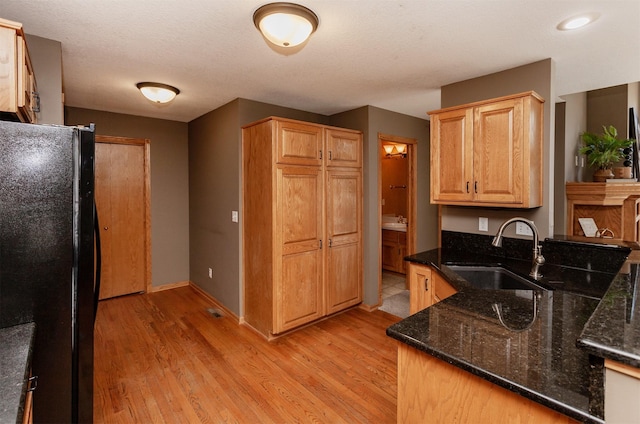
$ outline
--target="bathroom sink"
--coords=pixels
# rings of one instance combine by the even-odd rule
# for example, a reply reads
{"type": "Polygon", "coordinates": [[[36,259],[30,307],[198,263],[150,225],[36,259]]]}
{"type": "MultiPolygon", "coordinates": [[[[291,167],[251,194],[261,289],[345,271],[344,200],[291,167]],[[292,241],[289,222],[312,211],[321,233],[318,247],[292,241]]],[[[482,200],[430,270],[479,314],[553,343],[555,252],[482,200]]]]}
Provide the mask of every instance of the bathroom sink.
{"type": "Polygon", "coordinates": [[[466,280],[473,286],[477,288],[499,290],[503,289],[520,290],[546,290],[546,289],[500,266],[474,266],[452,265],[445,265],[451,270],[466,280]]]}
{"type": "Polygon", "coordinates": [[[386,222],[382,224],[382,228],[385,229],[399,231],[406,231],[407,226],[408,225],[404,223],[392,222],[386,222]]]}

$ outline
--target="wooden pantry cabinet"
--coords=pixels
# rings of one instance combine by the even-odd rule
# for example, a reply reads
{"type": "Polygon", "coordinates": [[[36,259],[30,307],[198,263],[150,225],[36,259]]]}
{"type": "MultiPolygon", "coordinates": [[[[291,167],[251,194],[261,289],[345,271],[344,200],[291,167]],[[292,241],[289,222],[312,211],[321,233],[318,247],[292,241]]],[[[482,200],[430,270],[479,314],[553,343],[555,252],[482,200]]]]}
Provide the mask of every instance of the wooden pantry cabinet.
{"type": "Polygon", "coordinates": [[[431,118],[431,203],[457,205],[521,208],[532,208],[542,206],[543,129],[543,99],[536,93],[531,91],[509,96],[428,112],[431,118]]]}
{"type": "Polygon", "coordinates": [[[269,338],[360,303],[362,299],[362,134],[356,131],[273,117],[243,127],[243,232],[244,322],[269,338]]]}
{"type": "Polygon", "coordinates": [[[37,123],[36,113],[39,109],[39,100],[36,82],[23,30],[22,24],[0,18],[0,119],[20,121],[20,122],[37,123]]]}

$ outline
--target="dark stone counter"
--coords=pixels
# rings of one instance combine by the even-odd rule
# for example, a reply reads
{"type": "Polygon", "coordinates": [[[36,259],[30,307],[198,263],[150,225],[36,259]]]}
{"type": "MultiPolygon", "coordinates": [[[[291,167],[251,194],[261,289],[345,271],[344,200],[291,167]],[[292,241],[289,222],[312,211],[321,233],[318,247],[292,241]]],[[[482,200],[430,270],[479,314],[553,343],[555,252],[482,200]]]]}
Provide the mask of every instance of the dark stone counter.
{"type": "Polygon", "coordinates": [[[594,355],[619,362],[633,367],[640,368],[640,264],[630,263],[618,274],[587,323],[578,341],[579,346],[594,355]]]}
{"type": "MultiPolygon", "coordinates": [[[[618,272],[630,251],[625,247],[593,245],[563,241],[545,240],[542,251],[548,261],[540,268],[544,276],[537,282],[547,290],[488,290],[475,288],[448,268],[448,264],[501,265],[527,279],[531,266],[531,240],[504,239],[503,249],[491,247],[489,236],[443,233],[443,247],[407,257],[409,261],[432,266],[457,289],[458,293],[387,328],[389,336],[480,377],[582,422],[602,423],[604,415],[604,384],[603,357],[598,349],[586,350],[575,343],[589,328],[600,329],[610,337],[607,325],[618,325],[617,316],[625,313],[609,314],[616,305],[604,306],[613,291],[630,280],[618,272]]],[[[636,348],[639,339],[634,337],[636,348]]]]}
{"type": "Polygon", "coordinates": [[[0,329],[0,423],[22,423],[23,410],[29,376],[31,357],[35,332],[35,323],[29,323],[0,329]]]}

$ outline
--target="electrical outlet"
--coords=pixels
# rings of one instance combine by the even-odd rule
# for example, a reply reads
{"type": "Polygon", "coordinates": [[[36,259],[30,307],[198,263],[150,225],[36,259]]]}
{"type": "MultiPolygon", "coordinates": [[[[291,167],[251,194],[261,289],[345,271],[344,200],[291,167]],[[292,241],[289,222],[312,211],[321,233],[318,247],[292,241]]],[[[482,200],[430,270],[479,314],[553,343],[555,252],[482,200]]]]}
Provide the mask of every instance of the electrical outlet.
{"type": "Polygon", "coordinates": [[[237,223],[238,221],[238,211],[232,211],[232,222],[233,222],[237,223]]]}
{"type": "Polygon", "coordinates": [[[488,231],[488,218],[484,217],[479,217],[479,225],[478,227],[479,231],[488,231]]]}
{"type": "Polygon", "coordinates": [[[212,268],[208,268],[208,277],[211,279],[213,276],[213,272],[212,268]]]}
{"type": "Polygon", "coordinates": [[[516,234],[519,235],[524,235],[533,236],[533,232],[529,226],[521,222],[516,222],[516,234]]]}

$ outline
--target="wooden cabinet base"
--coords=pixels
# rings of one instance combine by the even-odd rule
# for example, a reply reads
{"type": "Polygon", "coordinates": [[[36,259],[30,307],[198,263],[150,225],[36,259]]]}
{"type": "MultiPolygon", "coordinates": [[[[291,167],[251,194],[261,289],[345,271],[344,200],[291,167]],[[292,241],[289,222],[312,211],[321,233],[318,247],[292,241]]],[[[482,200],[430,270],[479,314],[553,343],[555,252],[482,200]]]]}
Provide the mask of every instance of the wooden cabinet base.
{"type": "Polygon", "coordinates": [[[398,343],[398,377],[397,423],[476,423],[481,422],[494,423],[518,423],[523,424],[532,423],[576,423],[577,421],[469,373],[461,369],[401,343],[398,343]]]}

